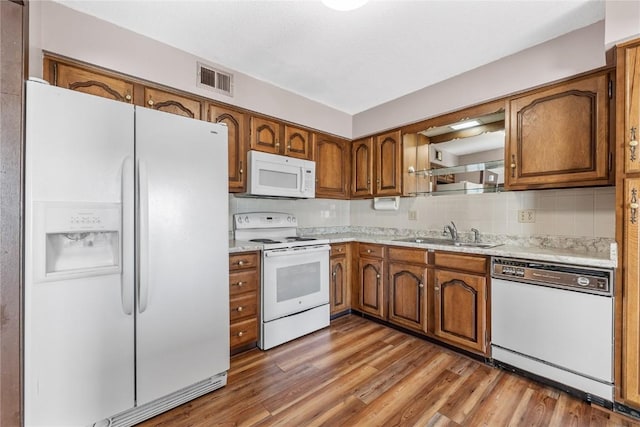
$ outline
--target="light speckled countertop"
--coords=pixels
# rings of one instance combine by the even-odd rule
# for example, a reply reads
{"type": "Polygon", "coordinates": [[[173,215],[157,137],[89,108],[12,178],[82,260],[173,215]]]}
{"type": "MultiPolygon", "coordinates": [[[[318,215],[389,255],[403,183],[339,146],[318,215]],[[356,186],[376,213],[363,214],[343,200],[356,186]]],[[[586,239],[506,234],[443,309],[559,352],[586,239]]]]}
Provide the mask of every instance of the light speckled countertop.
{"type": "MultiPolygon", "coordinates": [[[[327,239],[332,243],[354,242],[373,243],[377,244],[420,248],[464,253],[479,254],[491,256],[501,256],[526,259],[605,268],[615,268],[617,264],[617,247],[615,243],[610,244],[609,251],[591,252],[577,249],[540,247],[515,245],[507,244],[490,248],[459,247],[447,245],[416,243],[394,241],[399,236],[380,235],[361,233],[337,233],[316,235],[312,234],[303,234],[306,236],[327,239]]],[[[251,242],[229,240],[229,253],[252,251],[262,249],[262,245],[251,242]]]]}

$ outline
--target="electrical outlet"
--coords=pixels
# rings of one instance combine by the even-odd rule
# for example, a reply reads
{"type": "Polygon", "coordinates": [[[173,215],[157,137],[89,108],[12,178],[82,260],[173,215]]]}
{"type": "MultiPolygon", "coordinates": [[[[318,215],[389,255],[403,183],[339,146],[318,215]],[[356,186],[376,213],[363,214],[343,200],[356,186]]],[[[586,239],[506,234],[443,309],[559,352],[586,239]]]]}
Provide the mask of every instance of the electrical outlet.
{"type": "Polygon", "coordinates": [[[533,209],[526,209],[524,210],[519,210],[518,213],[518,222],[521,223],[534,223],[535,221],[535,210],[533,209]]]}
{"type": "Polygon", "coordinates": [[[417,220],[417,211],[413,210],[409,210],[408,213],[408,219],[411,220],[417,220]]]}

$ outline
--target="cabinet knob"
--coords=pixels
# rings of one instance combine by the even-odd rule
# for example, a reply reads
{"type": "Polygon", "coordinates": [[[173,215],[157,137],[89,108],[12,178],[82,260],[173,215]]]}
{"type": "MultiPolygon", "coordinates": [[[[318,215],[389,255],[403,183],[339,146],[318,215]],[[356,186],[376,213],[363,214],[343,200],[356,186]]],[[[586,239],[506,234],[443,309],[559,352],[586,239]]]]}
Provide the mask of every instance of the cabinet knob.
{"type": "Polygon", "coordinates": [[[420,288],[424,288],[424,284],[423,283],[419,283],[418,287],[420,288]]]}
{"type": "Polygon", "coordinates": [[[335,278],[337,275],[338,274],[334,271],[333,273],[332,271],[332,276],[335,278]]]}
{"type": "Polygon", "coordinates": [[[243,307],[242,306],[238,306],[236,310],[239,312],[242,312],[243,311],[243,307]]]}
{"type": "Polygon", "coordinates": [[[275,143],[275,147],[279,147],[280,145],[280,144],[277,140],[275,143]]]}
{"type": "Polygon", "coordinates": [[[149,106],[153,106],[154,105],[154,101],[151,99],[150,98],[147,102],[149,106]]]}
{"type": "Polygon", "coordinates": [[[239,266],[243,266],[245,262],[242,260],[241,260],[237,262],[238,267],[239,266]]]}
{"type": "Polygon", "coordinates": [[[367,249],[367,253],[371,253],[373,251],[371,249],[367,249]]]}
{"type": "Polygon", "coordinates": [[[439,287],[435,287],[434,289],[435,291],[439,291],[441,289],[439,287]]]}
{"type": "Polygon", "coordinates": [[[511,169],[511,177],[514,178],[515,178],[515,170],[517,165],[516,163],[516,159],[514,154],[512,154],[512,160],[510,165],[511,169]]]}
{"type": "Polygon", "coordinates": [[[244,173],[243,170],[243,163],[244,162],[240,161],[239,166],[240,166],[239,170],[239,174],[243,174],[244,173]]]}
{"type": "Polygon", "coordinates": [[[380,274],[377,274],[376,277],[378,279],[380,279],[381,275],[380,277],[380,274]]]}
{"type": "Polygon", "coordinates": [[[125,101],[126,99],[129,103],[132,99],[132,96],[130,94],[126,94],[125,97],[125,101]]]}
{"type": "Polygon", "coordinates": [[[247,331],[239,331],[237,334],[238,337],[242,337],[246,332],[247,331]]]}
{"type": "Polygon", "coordinates": [[[639,205],[638,200],[638,191],[636,188],[632,188],[631,191],[631,197],[629,205],[630,209],[630,220],[631,224],[635,224],[637,223],[638,215],[638,209],[639,205]]]}
{"type": "Polygon", "coordinates": [[[343,251],[343,247],[342,249],[341,247],[337,249],[338,252],[342,252],[343,251]]]}
{"type": "Polygon", "coordinates": [[[236,283],[233,285],[240,287],[242,287],[244,284],[244,282],[240,281],[236,283]]]}

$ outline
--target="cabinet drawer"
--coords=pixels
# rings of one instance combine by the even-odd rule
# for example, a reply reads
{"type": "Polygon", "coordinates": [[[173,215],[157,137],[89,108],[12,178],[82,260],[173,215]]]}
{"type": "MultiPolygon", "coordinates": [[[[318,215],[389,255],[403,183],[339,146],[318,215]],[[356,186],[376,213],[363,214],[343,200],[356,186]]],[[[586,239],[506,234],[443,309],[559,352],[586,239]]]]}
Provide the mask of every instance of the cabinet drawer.
{"type": "Polygon", "coordinates": [[[232,348],[252,342],[257,341],[258,331],[258,323],[257,318],[251,318],[249,319],[237,322],[233,322],[230,326],[230,347],[232,348]]]}
{"type": "Polygon", "coordinates": [[[428,251],[423,249],[410,248],[392,247],[388,247],[388,256],[389,260],[396,261],[421,264],[428,264],[428,251]]]}
{"type": "Polygon", "coordinates": [[[230,273],[229,278],[229,292],[230,296],[236,295],[244,293],[251,291],[257,291],[258,287],[258,273],[252,269],[247,271],[235,272],[230,273]]]}
{"type": "Polygon", "coordinates": [[[347,250],[347,243],[341,243],[339,244],[332,244],[331,247],[330,256],[346,254],[347,250]]]}
{"type": "Polygon", "coordinates": [[[382,258],[384,257],[384,251],[385,247],[380,245],[370,244],[365,244],[361,243],[359,246],[359,255],[364,256],[382,258]]]}
{"type": "Polygon", "coordinates": [[[488,257],[482,256],[444,252],[436,251],[434,257],[436,266],[441,267],[458,270],[467,271],[483,274],[487,274],[487,269],[488,257]]]}
{"type": "Polygon", "coordinates": [[[241,319],[249,317],[255,317],[257,314],[257,296],[256,292],[251,292],[237,296],[230,299],[230,318],[231,322],[241,319]]]}
{"type": "Polygon", "coordinates": [[[233,254],[229,256],[229,267],[230,271],[249,268],[254,268],[258,266],[258,252],[252,252],[250,253],[245,253],[233,254]]]}

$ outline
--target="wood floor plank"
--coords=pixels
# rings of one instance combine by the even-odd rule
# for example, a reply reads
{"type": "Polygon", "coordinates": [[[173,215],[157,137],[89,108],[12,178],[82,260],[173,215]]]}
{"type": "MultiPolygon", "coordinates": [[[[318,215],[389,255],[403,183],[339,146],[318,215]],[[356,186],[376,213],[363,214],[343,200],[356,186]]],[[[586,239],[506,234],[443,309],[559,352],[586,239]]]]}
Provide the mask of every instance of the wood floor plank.
{"type": "Polygon", "coordinates": [[[288,426],[420,426],[541,426],[640,427],[639,421],[574,398],[561,391],[493,367],[432,343],[353,315],[348,315],[333,321],[329,327],[267,351],[253,350],[232,357],[227,386],[142,423],[139,427],[288,426]]]}
{"type": "Polygon", "coordinates": [[[476,369],[465,381],[455,394],[450,397],[442,408],[438,411],[457,423],[463,423],[470,413],[481,403],[487,392],[493,388],[503,372],[485,365],[476,363],[476,369]]]}

